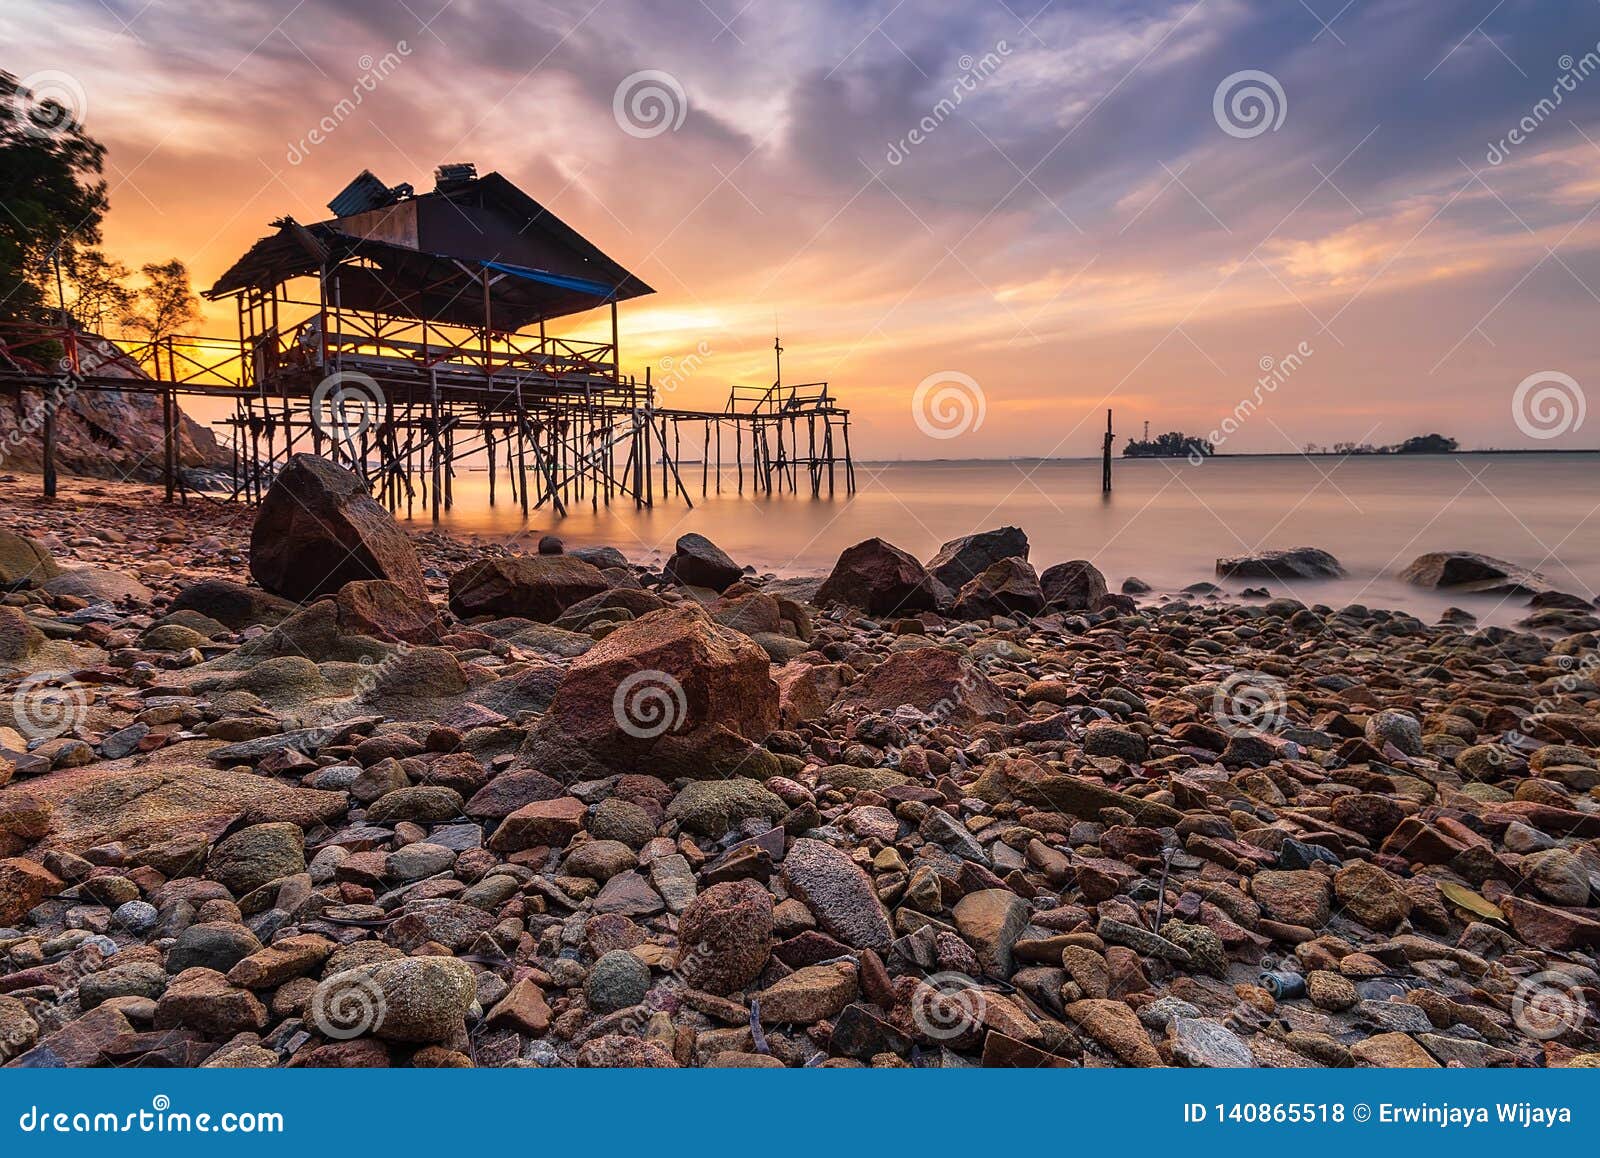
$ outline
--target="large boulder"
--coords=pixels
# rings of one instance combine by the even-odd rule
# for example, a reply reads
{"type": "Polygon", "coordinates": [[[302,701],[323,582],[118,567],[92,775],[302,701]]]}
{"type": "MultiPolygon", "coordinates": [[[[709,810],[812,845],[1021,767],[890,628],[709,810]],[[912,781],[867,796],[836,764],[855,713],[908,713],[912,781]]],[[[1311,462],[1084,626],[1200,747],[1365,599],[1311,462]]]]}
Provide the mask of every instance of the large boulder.
{"type": "Polygon", "coordinates": [[[1095,611],[1109,593],[1105,577],[1090,561],[1076,560],[1051,566],[1040,577],[1040,584],[1047,606],[1052,610],[1075,611],[1095,611]]]}
{"type": "Polygon", "coordinates": [[[997,562],[1011,558],[1026,560],[1029,554],[1029,545],[1026,535],[1019,527],[1009,526],[968,535],[944,543],[937,554],[927,564],[927,570],[934,578],[952,591],[957,591],[997,562]]]}
{"type": "Polygon", "coordinates": [[[449,584],[449,607],[459,618],[468,619],[480,616],[519,617],[543,623],[552,623],[570,607],[608,590],[611,585],[597,568],[572,556],[541,556],[537,555],[484,559],[473,562],[452,575],[449,584]]]}
{"type": "Polygon", "coordinates": [[[274,481],[262,503],[251,534],[250,573],[267,591],[298,601],[334,594],[347,583],[358,580],[385,579],[396,583],[415,599],[425,602],[427,593],[414,545],[386,510],[373,499],[358,476],[314,455],[294,455],[274,481]]]}
{"type": "Polygon", "coordinates": [[[1299,547],[1287,549],[1262,551],[1240,556],[1217,559],[1216,572],[1219,577],[1260,579],[1297,580],[1335,578],[1345,575],[1344,570],[1335,557],[1328,552],[1314,547],[1299,547]]]}
{"type": "Polygon", "coordinates": [[[832,710],[837,713],[853,712],[865,715],[891,711],[908,704],[930,718],[956,726],[968,726],[990,720],[1002,720],[1011,714],[1011,705],[1003,690],[965,656],[942,648],[928,647],[893,653],[854,683],[835,701],[832,710]]]}
{"type": "Polygon", "coordinates": [[[1036,615],[1044,609],[1045,599],[1037,573],[1024,558],[1010,557],[995,562],[961,588],[955,600],[952,611],[957,617],[968,619],[986,619],[993,616],[1036,615]]]}
{"type": "MultiPolygon", "coordinates": [[[[178,756],[167,762],[161,755],[140,755],[58,770],[0,788],[0,817],[43,807],[46,811],[46,829],[37,834],[41,848],[78,852],[97,845],[123,843],[137,850],[169,840],[177,833],[199,833],[216,840],[238,822],[290,821],[311,828],[344,815],[349,799],[344,793],[286,785],[272,778],[189,764],[178,756]]],[[[290,736],[272,737],[277,746],[288,747],[290,736]]],[[[198,875],[201,863],[186,865],[188,875],[198,875]]]]}
{"type": "Polygon", "coordinates": [[[675,553],[668,559],[664,572],[668,578],[687,586],[705,587],[720,592],[739,580],[742,574],[741,568],[724,552],[704,536],[690,532],[677,539],[675,553]]]}
{"type": "Polygon", "coordinates": [[[755,755],[754,748],[778,723],[778,692],[765,651],[742,635],[715,623],[693,604],[666,608],[622,624],[588,652],[573,661],[523,752],[527,763],[566,780],[602,769],[627,772],[647,769],[666,778],[772,774],[772,766],[755,755]]]}
{"type": "Polygon", "coordinates": [[[0,590],[17,590],[41,585],[61,573],[61,569],[46,548],[36,541],[0,528],[0,590]]]}
{"type": "Polygon", "coordinates": [[[939,586],[923,566],[912,556],[880,538],[873,538],[846,549],[840,556],[833,570],[816,593],[816,603],[821,606],[838,603],[858,608],[874,615],[886,615],[936,609],[939,586]]]}
{"type": "Polygon", "coordinates": [[[1416,559],[1401,572],[1401,578],[1410,584],[1430,588],[1447,588],[1461,592],[1502,595],[1531,594],[1546,590],[1550,586],[1542,576],[1519,565],[1476,553],[1461,551],[1444,551],[1424,554],[1416,559]]]}

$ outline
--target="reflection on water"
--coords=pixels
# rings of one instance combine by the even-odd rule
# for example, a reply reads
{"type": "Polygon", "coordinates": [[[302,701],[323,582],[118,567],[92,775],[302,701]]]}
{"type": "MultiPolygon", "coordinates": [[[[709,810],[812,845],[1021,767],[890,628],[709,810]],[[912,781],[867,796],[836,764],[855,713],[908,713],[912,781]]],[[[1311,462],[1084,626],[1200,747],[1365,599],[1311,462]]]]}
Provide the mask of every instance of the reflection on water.
{"type": "Polygon", "coordinates": [[[1336,554],[1350,574],[1342,580],[1294,585],[1293,593],[1309,601],[1407,608],[1429,619],[1454,602],[1493,622],[1507,623],[1521,615],[1520,601],[1441,597],[1400,584],[1394,575],[1418,554],[1439,549],[1469,549],[1538,568],[1557,586],[1592,599],[1600,588],[1600,453],[1330,458],[1282,457],[1117,461],[1113,496],[1101,496],[1099,460],[857,464],[858,493],[851,497],[739,496],[731,472],[702,499],[700,466],[685,464],[683,474],[696,505],[691,512],[679,502],[640,512],[620,502],[609,510],[574,504],[565,520],[537,510],[524,522],[519,508],[504,501],[490,509],[485,475],[466,473],[455,484],[456,505],[443,524],[455,534],[499,537],[556,532],[570,545],[612,545],[640,563],[664,559],[678,536],[692,530],[706,535],[739,561],[782,574],[824,573],[847,545],[878,535],[925,560],[948,538],[1000,525],[1017,524],[1029,534],[1035,566],[1088,557],[1116,584],[1133,574],[1163,591],[1213,577],[1216,557],[1264,548],[1314,544],[1336,554]]]}

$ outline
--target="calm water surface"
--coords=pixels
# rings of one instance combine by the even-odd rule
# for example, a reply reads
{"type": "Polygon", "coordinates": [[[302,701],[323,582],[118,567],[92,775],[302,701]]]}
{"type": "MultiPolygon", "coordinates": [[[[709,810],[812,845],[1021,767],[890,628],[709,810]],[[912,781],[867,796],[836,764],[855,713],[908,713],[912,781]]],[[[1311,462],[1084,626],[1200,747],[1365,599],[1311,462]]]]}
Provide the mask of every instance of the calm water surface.
{"type": "Polygon", "coordinates": [[[559,520],[546,508],[523,521],[519,508],[505,502],[488,507],[486,475],[469,472],[457,478],[455,507],[444,522],[456,534],[499,538],[554,531],[570,545],[614,545],[635,562],[660,562],[683,532],[702,532],[740,562],[785,575],[825,574],[845,546],[879,535],[924,560],[954,536],[1010,523],[1026,530],[1037,568],[1074,558],[1092,559],[1114,585],[1135,574],[1162,592],[1213,577],[1216,558],[1263,548],[1316,545],[1334,553],[1350,574],[1342,580],[1266,586],[1337,606],[1354,600],[1378,607],[1406,608],[1430,619],[1453,602],[1492,622],[1507,623],[1523,614],[1520,604],[1481,597],[1441,598],[1398,582],[1397,572],[1422,552],[1444,549],[1474,550],[1539,569],[1557,586],[1593,599],[1600,584],[1600,453],[1554,455],[1484,454],[1414,457],[1220,457],[1194,466],[1183,460],[1118,460],[1113,496],[1099,494],[1100,463],[1092,460],[857,464],[858,493],[852,497],[754,496],[736,494],[732,471],[702,500],[699,465],[682,467],[696,507],[687,511],[680,500],[643,513],[624,503],[594,513],[586,503],[559,520]]]}

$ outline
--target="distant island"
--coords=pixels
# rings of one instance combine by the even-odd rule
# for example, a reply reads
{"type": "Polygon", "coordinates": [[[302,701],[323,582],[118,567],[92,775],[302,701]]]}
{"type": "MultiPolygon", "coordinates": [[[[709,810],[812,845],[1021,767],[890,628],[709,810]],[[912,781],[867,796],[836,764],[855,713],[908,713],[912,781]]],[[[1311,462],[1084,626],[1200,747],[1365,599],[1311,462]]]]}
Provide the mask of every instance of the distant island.
{"type": "Polygon", "coordinates": [[[1126,458],[1169,458],[1208,457],[1215,453],[1214,445],[1205,439],[1176,432],[1169,432],[1144,441],[1130,438],[1121,455],[1126,458]]]}
{"type": "MultiPolygon", "coordinates": [[[[1369,443],[1337,442],[1328,447],[1308,442],[1303,450],[1305,454],[1330,454],[1343,456],[1409,454],[1444,454],[1459,451],[1458,440],[1438,433],[1431,433],[1411,437],[1397,444],[1378,446],[1369,443]]],[[[1147,440],[1130,439],[1122,452],[1123,458],[1204,458],[1216,454],[1215,445],[1206,439],[1177,432],[1169,432],[1147,440]]]]}
{"type": "MultiPolygon", "coordinates": [[[[1356,444],[1348,442],[1334,443],[1332,447],[1321,452],[1342,455],[1423,454],[1453,453],[1459,449],[1458,441],[1454,438],[1435,433],[1410,437],[1401,443],[1384,446],[1375,446],[1371,444],[1356,444]]],[[[1316,444],[1308,444],[1307,453],[1315,453],[1316,444]]]]}

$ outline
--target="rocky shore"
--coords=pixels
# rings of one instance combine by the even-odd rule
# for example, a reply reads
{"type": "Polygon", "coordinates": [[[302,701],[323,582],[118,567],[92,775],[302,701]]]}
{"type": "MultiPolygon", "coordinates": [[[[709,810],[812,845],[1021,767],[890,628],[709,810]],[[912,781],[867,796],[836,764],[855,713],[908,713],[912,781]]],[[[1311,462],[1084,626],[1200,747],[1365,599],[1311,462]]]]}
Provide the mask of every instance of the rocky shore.
{"type": "Polygon", "coordinates": [[[756,575],[695,534],[659,569],[546,537],[535,554],[404,531],[339,469],[302,455],[283,471],[259,511],[200,499],[169,508],[148,487],[66,480],[54,504],[34,497],[36,480],[0,484],[0,1055],[7,1066],[876,1066],[1600,1066],[1600,625],[1593,604],[1499,561],[1459,552],[1422,557],[1410,581],[1526,603],[1517,628],[1476,628],[1465,611],[1430,625],[1403,613],[1273,598],[1273,581],[1337,573],[1337,559],[1310,548],[1218,561],[1218,581],[1163,599],[1129,577],[1116,592],[1089,561],[1033,563],[1021,529],[975,533],[923,562],[878,539],[850,547],[821,583],[756,575]]]}

